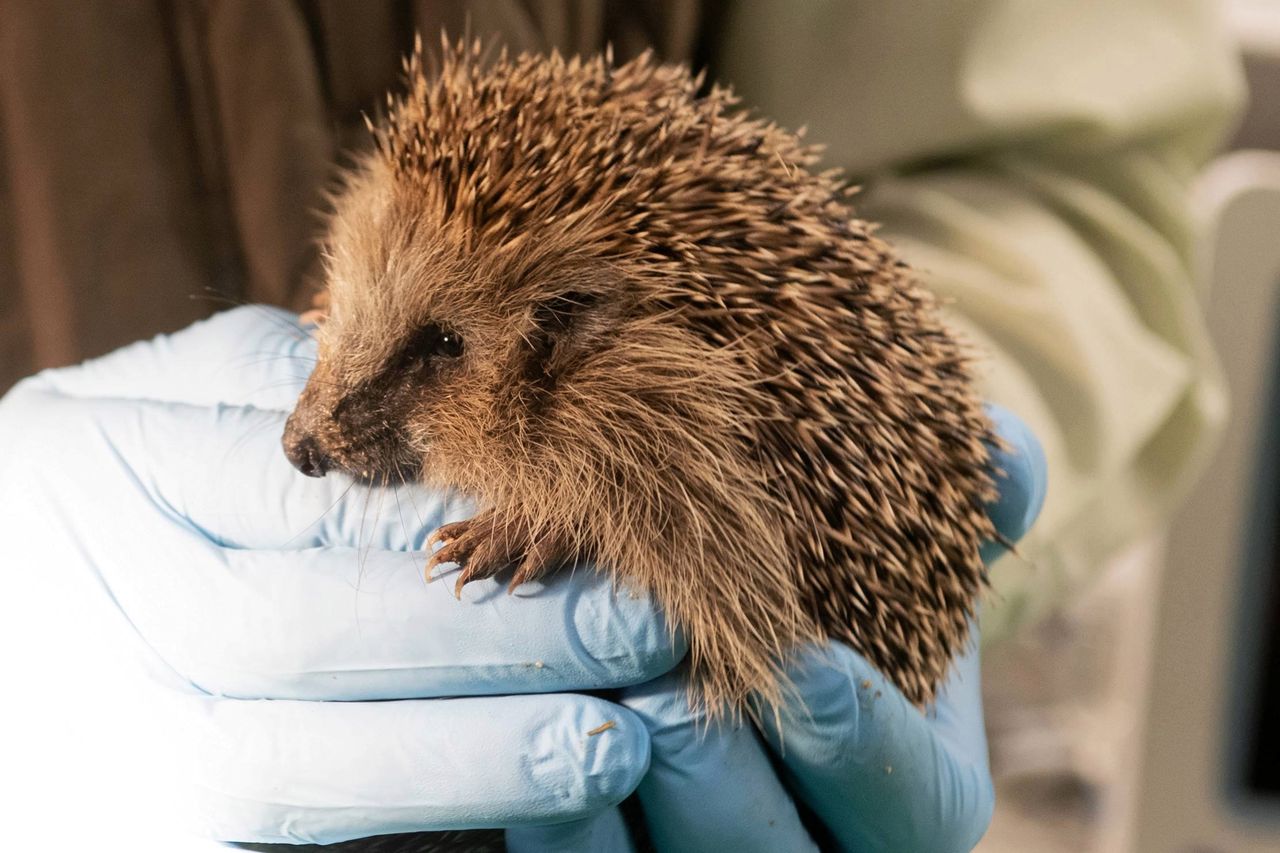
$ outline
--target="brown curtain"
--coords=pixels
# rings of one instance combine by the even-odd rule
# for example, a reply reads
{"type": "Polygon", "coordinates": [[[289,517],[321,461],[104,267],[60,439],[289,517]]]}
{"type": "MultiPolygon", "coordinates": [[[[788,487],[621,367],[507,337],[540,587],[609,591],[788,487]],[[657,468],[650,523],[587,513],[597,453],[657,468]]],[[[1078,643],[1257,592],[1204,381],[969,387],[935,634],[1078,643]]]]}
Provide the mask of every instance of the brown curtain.
{"type": "Polygon", "coordinates": [[[365,144],[361,111],[372,111],[397,80],[401,58],[418,30],[430,43],[441,31],[495,38],[515,49],[591,54],[610,42],[622,59],[652,45],[663,58],[699,65],[706,59],[709,4],[695,0],[495,0],[467,3],[460,0],[112,0],[3,0],[0,4],[0,393],[23,374],[99,354],[134,339],[177,328],[233,302],[260,301],[296,307],[306,301],[317,274],[315,244],[325,188],[343,154],[365,144]]]}

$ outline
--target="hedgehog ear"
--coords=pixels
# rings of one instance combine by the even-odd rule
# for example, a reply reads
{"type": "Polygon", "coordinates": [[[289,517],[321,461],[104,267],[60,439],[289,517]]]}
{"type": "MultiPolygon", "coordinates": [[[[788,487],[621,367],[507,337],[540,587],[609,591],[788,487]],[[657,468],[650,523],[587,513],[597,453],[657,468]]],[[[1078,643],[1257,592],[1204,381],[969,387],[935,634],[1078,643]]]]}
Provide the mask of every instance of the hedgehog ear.
{"type": "Polygon", "coordinates": [[[595,294],[581,291],[569,291],[557,295],[538,304],[533,311],[533,323],[540,332],[550,336],[561,335],[573,329],[589,314],[596,305],[599,297],[595,294]]]}
{"type": "Polygon", "coordinates": [[[584,291],[567,291],[538,303],[534,308],[532,316],[533,330],[524,337],[529,346],[525,374],[538,383],[553,382],[584,353],[589,350],[602,324],[594,321],[601,310],[599,295],[584,291]]]}

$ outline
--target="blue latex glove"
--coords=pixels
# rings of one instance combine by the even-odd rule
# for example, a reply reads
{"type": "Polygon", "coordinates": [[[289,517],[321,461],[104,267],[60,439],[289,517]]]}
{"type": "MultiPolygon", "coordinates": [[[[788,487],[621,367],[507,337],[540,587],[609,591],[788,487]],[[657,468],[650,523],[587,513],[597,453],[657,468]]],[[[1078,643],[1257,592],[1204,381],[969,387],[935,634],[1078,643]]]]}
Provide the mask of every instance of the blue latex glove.
{"type": "MultiPolygon", "coordinates": [[[[167,339],[140,344],[86,365],[29,379],[0,405],[0,531],[19,559],[17,601],[37,601],[5,626],[21,655],[11,680],[23,687],[30,724],[8,755],[27,780],[44,778],[10,838],[85,831],[87,838],[134,837],[137,849],[180,850],[169,826],[161,766],[190,746],[204,830],[215,838],[324,841],[419,828],[507,825],[513,850],[625,850],[627,841],[613,804],[630,791],[647,767],[652,731],[653,767],[640,788],[655,838],[671,849],[805,849],[807,841],[785,786],[798,791],[846,847],[879,838],[890,849],[962,849],[938,837],[900,846],[908,831],[979,832],[991,808],[974,657],[963,663],[927,722],[848,649],[835,649],[835,666],[815,666],[795,677],[811,713],[784,716],[786,785],[776,777],[755,732],[714,730],[703,740],[685,708],[677,676],[650,683],[624,696],[632,712],[598,699],[569,695],[320,704],[297,699],[355,700],[588,689],[636,683],[669,669],[679,656],[649,601],[616,596],[594,575],[562,576],[509,598],[493,583],[473,584],[464,594],[476,607],[458,607],[443,585],[420,587],[421,541],[437,524],[470,514],[466,505],[410,489],[393,496],[295,476],[277,448],[280,426],[309,369],[312,350],[285,313],[240,308],[167,339]],[[168,702],[136,700],[143,685],[121,678],[115,645],[140,646],[168,702]],[[144,820],[136,814],[139,802],[156,805],[144,820]],[[83,817],[76,825],[57,820],[64,811],[83,817]],[[178,749],[156,747],[166,731],[178,749]]],[[[1002,530],[1015,538],[1036,510],[1044,478],[1029,438],[1013,420],[1003,431],[1025,451],[1008,463],[1002,530]]]]}
{"type": "MultiPolygon", "coordinates": [[[[749,726],[711,726],[688,710],[679,671],[623,692],[621,702],[643,719],[651,734],[652,766],[638,789],[652,837],[659,850],[748,852],[833,850],[944,853],[972,850],[987,828],[994,804],[983,724],[976,631],[971,650],[957,661],[935,704],[923,714],[862,657],[841,643],[803,653],[789,670],[800,702],[784,709],[777,720],[766,717],[763,735],[749,726]],[[798,815],[797,800],[816,818],[824,835],[811,836],[798,815]]],[[[989,511],[1003,536],[1016,541],[1028,530],[1043,504],[1046,486],[1045,462],[1038,443],[1017,417],[994,405],[988,410],[1009,448],[999,453],[1001,498],[989,511]]],[[[541,849],[604,850],[577,842],[577,835],[561,838],[558,826],[516,830],[510,835],[539,844],[541,849]]],[[[1000,554],[1000,546],[990,542],[983,551],[988,564],[1000,554]]]]}
{"type": "Polygon", "coordinates": [[[448,583],[425,583],[423,540],[438,524],[472,514],[466,503],[420,490],[376,491],[296,474],[279,447],[282,426],[312,362],[313,350],[289,313],[242,307],[169,337],[134,345],[94,362],[29,378],[0,402],[0,534],[8,576],[4,680],[14,695],[6,698],[4,764],[26,792],[6,806],[6,844],[16,849],[74,849],[100,841],[133,839],[132,850],[184,850],[172,780],[183,769],[194,779],[197,827],[211,839],[330,842],[382,832],[570,821],[599,813],[633,791],[649,762],[647,730],[631,712],[598,698],[563,691],[635,684],[670,670],[682,655],[650,600],[616,593],[595,573],[565,574],[510,596],[497,582],[472,583],[457,602],[448,583]],[[124,650],[142,653],[150,679],[133,679],[119,663],[124,650]]]}

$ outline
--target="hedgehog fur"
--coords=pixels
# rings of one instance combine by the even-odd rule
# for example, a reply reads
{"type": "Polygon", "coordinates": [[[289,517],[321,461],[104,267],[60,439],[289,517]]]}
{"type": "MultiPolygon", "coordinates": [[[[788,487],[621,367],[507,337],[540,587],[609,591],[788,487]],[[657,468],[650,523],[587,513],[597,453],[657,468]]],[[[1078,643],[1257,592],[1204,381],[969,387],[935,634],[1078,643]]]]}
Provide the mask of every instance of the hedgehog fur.
{"type": "Polygon", "coordinates": [[[836,171],[816,171],[818,153],[792,133],[738,109],[731,92],[646,56],[616,66],[608,55],[588,60],[486,53],[478,44],[447,44],[428,70],[420,47],[407,62],[408,86],[373,128],[376,143],[336,193],[327,247],[329,309],[319,332],[318,364],[286,428],[285,449],[308,474],[333,470],[410,478],[474,495],[484,507],[474,519],[440,529],[431,565],[459,564],[458,585],[511,568],[513,586],[578,558],[589,558],[625,587],[650,592],[689,641],[692,696],[710,712],[749,710],[783,698],[787,656],[799,643],[840,640],[864,655],[916,704],[928,703],[967,638],[986,575],[978,546],[996,535],[984,507],[996,495],[988,450],[995,438],[972,381],[970,360],[907,265],[847,206],[850,193],[836,171]]]}

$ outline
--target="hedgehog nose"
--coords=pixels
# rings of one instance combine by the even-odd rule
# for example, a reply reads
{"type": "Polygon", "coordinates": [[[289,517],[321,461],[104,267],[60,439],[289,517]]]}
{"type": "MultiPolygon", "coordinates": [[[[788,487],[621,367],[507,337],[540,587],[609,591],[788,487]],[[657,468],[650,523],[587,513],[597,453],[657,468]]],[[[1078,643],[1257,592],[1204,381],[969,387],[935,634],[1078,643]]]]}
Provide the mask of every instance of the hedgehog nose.
{"type": "Polygon", "coordinates": [[[286,448],[286,456],[294,467],[303,474],[310,477],[323,477],[331,467],[332,461],[320,448],[315,439],[310,436],[305,436],[299,440],[289,444],[286,448]]]}

